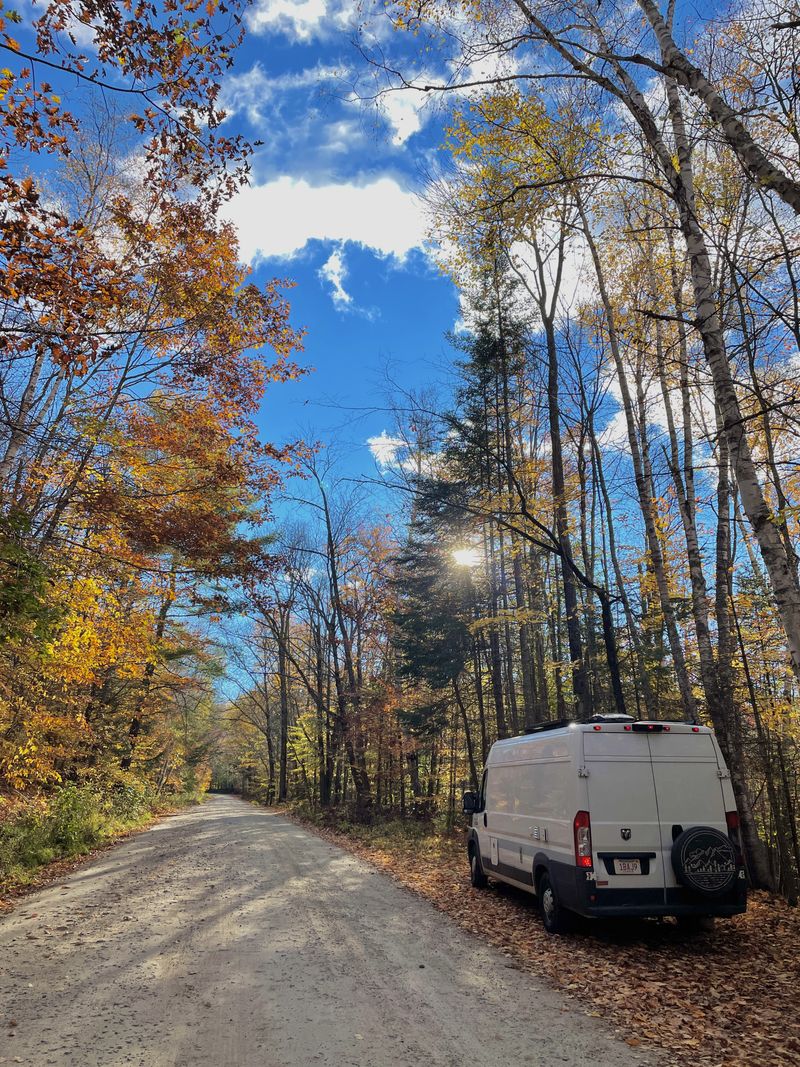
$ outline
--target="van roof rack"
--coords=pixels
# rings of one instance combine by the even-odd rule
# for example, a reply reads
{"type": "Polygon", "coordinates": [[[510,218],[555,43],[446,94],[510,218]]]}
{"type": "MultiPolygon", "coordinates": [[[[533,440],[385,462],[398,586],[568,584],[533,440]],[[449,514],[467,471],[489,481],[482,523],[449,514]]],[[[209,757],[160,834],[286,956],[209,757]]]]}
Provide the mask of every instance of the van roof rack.
{"type": "Polygon", "coordinates": [[[573,721],[565,718],[552,720],[536,724],[523,731],[519,736],[526,736],[530,734],[566,727],[573,721]]]}

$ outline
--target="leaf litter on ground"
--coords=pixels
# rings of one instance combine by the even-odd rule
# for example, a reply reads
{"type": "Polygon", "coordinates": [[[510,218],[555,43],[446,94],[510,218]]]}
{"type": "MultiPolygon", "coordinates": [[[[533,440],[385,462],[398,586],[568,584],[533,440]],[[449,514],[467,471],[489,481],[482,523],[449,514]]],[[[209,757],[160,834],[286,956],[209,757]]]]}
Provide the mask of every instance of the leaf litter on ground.
{"type": "Polygon", "coordinates": [[[291,816],[325,839],[361,857],[431,903],[467,930],[501,950],[514,964],[537,975],[579,1002],[587,1014],[606,1018],[629,1046],[662,1050],[666,1063],[707,1067],[781,1067],[800,1063],[800,1014],[796,1008],[800,984],[800,914],[782,900],[765,893],[751,893],[747,914],[717,921],[712,931],[689,935],[672,920],[579,921],[574,931],[558,938],[544,932],[533,896],[496,882],[484,891],[471,888],[463,838],[459,834],[393,835],[376,828],[322,826],[293,812],[291,816]]]}

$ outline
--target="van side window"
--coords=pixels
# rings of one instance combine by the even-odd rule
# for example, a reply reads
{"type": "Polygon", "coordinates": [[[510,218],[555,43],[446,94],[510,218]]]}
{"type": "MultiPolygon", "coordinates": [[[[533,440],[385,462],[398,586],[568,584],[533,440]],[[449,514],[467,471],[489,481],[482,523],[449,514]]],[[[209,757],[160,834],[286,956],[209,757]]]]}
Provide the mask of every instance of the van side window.
{"type": "Polygon", "coordinates": [[[484,770],[479,793],[479,811],[485,810],[486,804],[487,779],[488,771],[484,770]]]}

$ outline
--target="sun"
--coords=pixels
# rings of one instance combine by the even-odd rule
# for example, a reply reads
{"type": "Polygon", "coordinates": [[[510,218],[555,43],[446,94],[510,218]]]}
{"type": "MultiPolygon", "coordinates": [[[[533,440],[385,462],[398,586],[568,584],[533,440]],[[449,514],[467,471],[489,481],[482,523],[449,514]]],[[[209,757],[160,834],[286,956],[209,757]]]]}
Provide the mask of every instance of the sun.
{"type": "Polygon", "coordinates": [[[477,549],[471,548],[453,549],[452,556],[454,561],[458,566],[473,567],[477,566],[481,561],[481,554],[477,549]]]}

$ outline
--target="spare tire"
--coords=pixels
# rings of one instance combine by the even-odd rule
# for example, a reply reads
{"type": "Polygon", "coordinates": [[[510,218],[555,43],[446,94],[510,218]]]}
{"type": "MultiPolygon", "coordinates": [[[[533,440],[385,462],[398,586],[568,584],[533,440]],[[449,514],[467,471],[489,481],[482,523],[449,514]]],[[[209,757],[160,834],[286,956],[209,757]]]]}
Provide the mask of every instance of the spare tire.
{"type": "Polygon", "coordinates": [[[738,877],[737,852],[731,840],[723,833],[711,827],[696,826],[683,831],[674,841],[671,855],[673,868],[678,881],[685,887],[705,896],[716,897],[729,892],[734,886],[738,877]]]}

